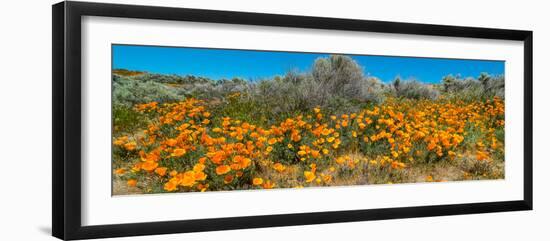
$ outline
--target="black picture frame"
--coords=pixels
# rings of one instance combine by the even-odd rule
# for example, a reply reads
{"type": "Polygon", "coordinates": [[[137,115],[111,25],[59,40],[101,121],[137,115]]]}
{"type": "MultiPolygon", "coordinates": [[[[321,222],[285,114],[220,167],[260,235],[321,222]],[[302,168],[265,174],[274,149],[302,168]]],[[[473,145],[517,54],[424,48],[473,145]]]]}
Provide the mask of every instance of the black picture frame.
{"type": "Polygon", "coordinates": [[[532,146],[533,88],[532,75],[533,35],[532,31],[451,26],[375,21],[239,12],[111,4],[67,1],[58,3],[52,6],[53,40],[52,48],[53,78],[53,114],[52,127],[53,159],[52,230],[53,236],[62,239],[81,239],[221,230],[360,221],[494,212],[528,210],[532,210],[533,199],[532,178],[532,146]],[[81,221],[81,121],[81,20],[82,16],[98,16],[143,19],[149,19],[270,26],[357,31],[435,36],[444,36],[523,41],[524,45],[524,188],[523,199],[498,202],[470,203],[461,204],[360,210],[272,215],[173,221],[136,223],[92,226],[82,226],[81,221]]]}

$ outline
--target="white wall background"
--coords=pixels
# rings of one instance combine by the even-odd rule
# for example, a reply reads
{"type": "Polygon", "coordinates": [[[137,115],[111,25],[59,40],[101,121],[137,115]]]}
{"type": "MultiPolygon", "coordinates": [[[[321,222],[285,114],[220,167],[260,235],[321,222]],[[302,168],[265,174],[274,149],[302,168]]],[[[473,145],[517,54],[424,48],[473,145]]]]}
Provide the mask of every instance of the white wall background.
{"type": "MultiPolygon", "coordinates": [[[[244,230],[123,238],[116,240],[221,240],[336,240],[344,238],[351,240],[519,240],[547,240],[550,236],[547,229],[550,218],[550,192],[547,175],[550,165],[547,155],[547,137],[550,133],[550,127],[547,123],[550,116],[547,106],[550,101],[550,75],[545,71],[549,63],[547,57],[550,53],[550,26],[546,12],[549,8],[544,1],[493,1],[465,0],[452,2],[433,0],[400,1],[390,0],[368,2],[353,0],[325,1],[317,0],[306,1],[286,0],[267,1],[249,0],[190,0],[186,1],[166,0],[111,0],[110,2],[212,9],[365,19],[533,30],[534,34],[534,131],[534,211],[393,220],[244,230]]],[[[0,240],[55,240],[50,236],[51,226],[51,10],[50,5],[56,1],[33,0],[5,2],[0,9],[0,165],[0,240]]]]}

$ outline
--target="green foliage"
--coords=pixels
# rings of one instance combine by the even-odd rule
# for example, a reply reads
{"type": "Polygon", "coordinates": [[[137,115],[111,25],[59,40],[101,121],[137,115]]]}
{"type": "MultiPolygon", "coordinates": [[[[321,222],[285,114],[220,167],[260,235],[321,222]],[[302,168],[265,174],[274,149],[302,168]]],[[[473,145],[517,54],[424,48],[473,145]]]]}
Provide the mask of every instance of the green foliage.
{"type": "Polygon", "coordinates": [[[112,105],[113,124],[113,128],[115,132],[122,133],[130,133],[137,129],[145,127],[147,123],[145,115],[134,110],[129,106],[118,104],[112,105]]]}

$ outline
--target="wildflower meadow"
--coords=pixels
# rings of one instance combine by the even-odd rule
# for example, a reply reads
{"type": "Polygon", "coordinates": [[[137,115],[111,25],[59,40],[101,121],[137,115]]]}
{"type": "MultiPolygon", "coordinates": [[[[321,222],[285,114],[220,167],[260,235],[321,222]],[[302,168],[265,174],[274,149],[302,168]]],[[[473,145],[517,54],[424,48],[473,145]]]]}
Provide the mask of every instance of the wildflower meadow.
{"type": "Polygon", "coordinates": [[[217,80],[199,76],[155,74],[140,70],[113,69],[112,138],[113,195],[156,193],[193,192],[285,188],[293,188],[479,180],[504,178],[504,134],[505,118],[504,76],[481,73],[473,78],[447,74],[439,83],[425,83],[418,80],[396,78],[390,82],[383,82],[378,78],[364,74],[363,67],[346,55],[331,55],[314,61],[310,70],[301,72],[291,71],[279,76],[251,81],[238,78],[217,80]]]}

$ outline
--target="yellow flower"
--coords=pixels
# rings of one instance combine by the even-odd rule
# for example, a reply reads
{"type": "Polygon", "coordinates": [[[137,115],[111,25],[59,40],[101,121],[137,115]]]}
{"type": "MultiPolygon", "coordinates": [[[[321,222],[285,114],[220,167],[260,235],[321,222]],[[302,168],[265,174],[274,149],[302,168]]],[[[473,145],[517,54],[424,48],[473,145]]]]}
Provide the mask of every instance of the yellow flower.
{"type": "Polygon", "coordinates": [[[264,184],[263,183],[263,179],[261,178],[257,178],[259,177],[253,179],[253,185],[257,185],[256,186],[264,184]]]}
{"type": "Polygon", "coordinates": [[[394,161],[391,163],[391,167],[395,169],[402,169],[406,167],[406,165],[405,164],[401,162],[394,161]]]}
{"type": "Polygon", "coordinates": [[[270,145],[274,145],[273,144],[277,143],[277,139],[275,138],[271,138],[268,140],[268,144],[270,145]]]}
{"type": "Polygon", "coordinates": [[[123,168],[118,168],[120,169],[116,169],[115,172],[116,174],[121,175],[125,173],[127,171],[123,168]]]}
{"type": "Polygon", "coordinates": [[[476,154],[476,159],[479,161],[487,160],[489,157],[488,153],[483,151],[477,151],[476,154]]]}
{"type": "Polygon", "coordinates": [[[268,180],[264,182],[262,187],[265,189],[272,189],[275,185],[275,183],[269,180],[268,180]]]}
{"type": "Polygon", "coordinates": [[[395,158],[397,158],[399,156],[398,152],[394,151],[391,151],[392,156],[395,158]]]}
{"type": "Polygon", "coordinates": [[[274,169],[279,172],[283,172],[286,168],[283,164],[279,163],[275,163],[273,166],[274,169]]]}
{"type": "Polygon", "coordinates": [[[180,181],[180,185],[184,186],[191,187],[196,183],[195,172],[193,171],[188,171],[184,173],[183,176],[180,181]]]}
{"type": "Polygon", "coordinates": [[[129,151],[135,150],[137,146],[136,142],[132,141],[133,142],[129,142],[125,144],[124,145],[125,149],[129,151]]]}
{"type": "Polygon", "coordinates": [[[205,165],[201,163],[198,163],[194,165],[193,170],[193,171],[197,172],[201,172],[205,169],[205,165]]]}
{"type": "Polygon", "coordinates": [[[120,146],[126,143],[128,139],[128,136],[123,136],[118,138],[112,143],[115,145],[120,146]]]}
{"type": "Polygon", "coordinates": [[[132,172],[139,172],[141,169],[142,164],[143,163],[139,162],[135,164],[134,165],[132,168],[132,172]]]}
{"type": "Polygon", "coordinates": [[[311,182],[316,178],[316,176],[313,172],[309,171],[304,171],[304,175],[306,179],[306,182],[310,183],[311,182]]]}
{"type": "Polygon", "coordinates": [[[448,153],[448,155],[450,159],[454,159],[456,155],[456,153],[452,151],[449,150],[448,153]]]}
{"type": "Polygon", "coordinates": [[[433,182],[433,177],[430,175],[429,174],[426,178],[426,181],[429,182],[433,182]]]}
{"type": "Polygon", "coordinates": [[[332,180],[332,176],[330,175],[322,175],[323,181],[326,183],[330,183],[332,180]]]}

